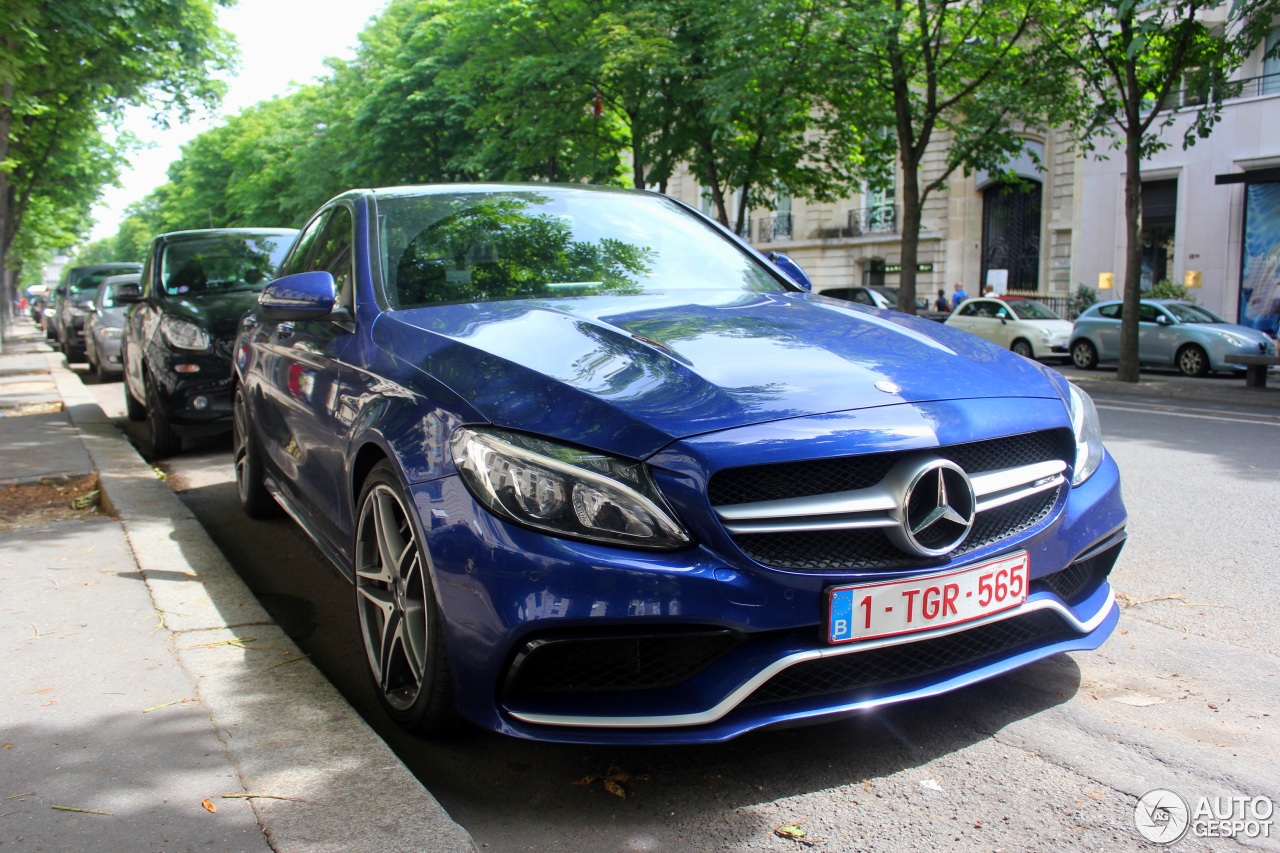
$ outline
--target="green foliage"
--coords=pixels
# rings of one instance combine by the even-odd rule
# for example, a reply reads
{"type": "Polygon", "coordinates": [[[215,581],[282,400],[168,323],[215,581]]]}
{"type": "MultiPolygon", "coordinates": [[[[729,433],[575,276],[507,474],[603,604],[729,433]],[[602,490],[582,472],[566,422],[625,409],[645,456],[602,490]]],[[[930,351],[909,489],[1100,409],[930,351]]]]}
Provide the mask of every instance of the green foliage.
{"type": "Polygon", "coordinates": [[[825,89],[832,113],[843,125],[865,129],[867,151],[878,160],[870,169],[873,187],[884,184],[900,164],[902,176],[902,273],[898,290],[899,310],[914,312],[917,251],[924,204],[931,194],[943,188],[956,170],[998,172],[1023,150],[1026,131],[1050,127],[1064,115],[1060,101],[1068,65],[1036,35],[1062,15],[1059,4],[1050,0],[987,0],[965,3],[925,0],[907,4],[897,0],[831,0],[832,16],[825,22],[830,32],[817,54],[825,78],[833,82],[825,89]],[[925,156],[936,143],[942,143],[944,161],[925,165],[925,156]]]}
{"type": "Polygon", "coordinates": [[[229,37],[215,25],[214,0],[59,0],[53,3],[30,0],[7,0],[0,21],[0,63],[0,275],[7,287],[12,281],[8,273],[34,259],[46,257],[50,249],[71,245],[89,226],[88,211],[104,186],[116,180],[125,144],[108,145],[99,127],[114,123],[126,105],[148,105],[161,113],[187,114],[198,105],[216,102],[222,87],[211,74],[230,60],[229,37]]]}
{"type": "Polygon", "coordinates": [[[1150,291],[1144,295],[1158,299],[1173,299],[1187,301],[1195,301],[1186,287],[1179,283],[1175,283],[1167,279],[1163,279],[1154,283],[1150,291]]]}
{"type": "Polygon", "coordinates": [[[1069,312],[1072,319],[1078,316],[1097,301],[1097,292],[1093,289],[1083,284],[1079,284],[1076,289],[1069,298],[1068,307],[1069,312]]]}

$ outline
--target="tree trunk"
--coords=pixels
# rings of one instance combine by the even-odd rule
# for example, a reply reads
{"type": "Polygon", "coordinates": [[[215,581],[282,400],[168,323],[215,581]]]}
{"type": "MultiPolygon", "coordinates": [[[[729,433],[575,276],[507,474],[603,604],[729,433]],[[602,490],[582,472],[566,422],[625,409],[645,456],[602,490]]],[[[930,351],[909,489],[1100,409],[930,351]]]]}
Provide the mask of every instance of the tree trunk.
{"type": "Polygon", "coordinates": [[[1140,133],[1131,122],[1126,131],[1125,220],[1125,237],[1126,241],[1123,304],[1117,381],[1136,383],[1139,379],[1138,316],[1141,293],[1142,252],[1141,227],[1141,213],[1142,195],[1140,133]]]}
{"type": "Polygon", "coordinates": [[[899,146],[903,152],[903,191],[902,195],[903,215],[900,225],[901,233],[901,268],[897,298],[898,311],[911,314],[916,314],[915,298],[917,271],[919,235],[922,213],[922,204],[920,198],[918,163],[913,162],[910,154],[911,148],[899,146]]]}
{"type": "MultiPolygon", "coordinates": [[[[11,218],[13,214],[11,199],[10,172],[0,167],[0,295],[4,300],[4,305],[0,307],[0,343],[6,338],[9,325],[9,313],[13,297],[9,285],[11,279],[7,264],[8,251],[11,243],[11,218]]],[[[9,104],[13,102],[14,82],[6,78],[0,86],[0,164],[8,160],[13,116],[9,104]]]]}

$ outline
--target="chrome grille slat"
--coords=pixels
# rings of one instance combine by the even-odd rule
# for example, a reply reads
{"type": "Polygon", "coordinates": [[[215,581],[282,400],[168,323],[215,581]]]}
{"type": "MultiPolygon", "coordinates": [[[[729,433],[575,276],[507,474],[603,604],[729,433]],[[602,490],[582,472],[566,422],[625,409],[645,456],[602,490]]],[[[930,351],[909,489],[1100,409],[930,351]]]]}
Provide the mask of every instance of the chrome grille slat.
{"type": "MultiPolygon", "coordinates": [[[[750,534],[845,530],[894,527],[900,523],[898,500],[892,489],[883,482],[869,488],[829,494],[717,507],[715,511],[730,534],[750,534]]],[[[1062,460],[1050,460],[971,476],[979,513],[1061,486],[1066,465],[1062,460]]]]}
{"type": "Polygon", "coordinates": [[[1047,430],[958,445],[730,469],[715,474],[709,483],[708,494],[720,524],[749,558],[766,565],[803,571],[854,571],[926,568],[1008,540],[1049,520],[1066,484],[1075,442],[1068,430],[1047,430]],[[943,557],[933,558],[904,551],[901,543],[906,485],[922,468],[933,466],[929,460],[946,460],[962,467],[973,490],[973,525],[966,539],[943,557]]]}

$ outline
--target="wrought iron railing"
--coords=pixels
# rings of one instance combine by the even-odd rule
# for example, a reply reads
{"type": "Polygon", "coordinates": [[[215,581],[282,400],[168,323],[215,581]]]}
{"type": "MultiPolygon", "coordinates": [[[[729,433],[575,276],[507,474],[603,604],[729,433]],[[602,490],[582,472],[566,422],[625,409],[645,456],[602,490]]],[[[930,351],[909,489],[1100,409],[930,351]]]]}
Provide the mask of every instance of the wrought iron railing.
{"type": "Polygon", "coordinates": [[[872,234],[898,234],[898,211],[895,205],[880,205],[871,207],[847,211],[846,225],[840,226],[819,227],[817,236],[824,239],[847,237],[855,237],[872,234]]]}
{"type": "Polygon", "coordinates": [[[792,239],[793,233],[793,217],[791,213],[773,213],[759,220],[757,224],[757,232],[756,243],[767,243],[782,240],[792,239]]]}
{"type": "MultiPolygon", "coordinates": [[[[1280,73],[1276,73],[1235,81],[1227,82],[1224,100],[1228,101],[1268,95],[1280,95],[1280,73]]],[[[1200,89],[1181,89],[1171,93],[1166,100],[1164,109],[1192,107],[1205,103],[1208,99],[1207,93],[1200,89]]]]}

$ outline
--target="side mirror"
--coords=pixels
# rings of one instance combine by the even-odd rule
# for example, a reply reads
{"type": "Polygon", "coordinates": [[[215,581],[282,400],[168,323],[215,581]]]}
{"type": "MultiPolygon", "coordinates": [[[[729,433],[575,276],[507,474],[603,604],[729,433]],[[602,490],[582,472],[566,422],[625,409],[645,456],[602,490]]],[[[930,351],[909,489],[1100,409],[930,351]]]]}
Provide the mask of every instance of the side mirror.
{"type": "Polygon", "coordinates": [[[323,318],[333,312],[337,298],[335,282],[330,272],[324,271],[310,271],[285,276],[272,282],[261,293],[258,299],[260,317],[272,321],[303,321],[323,318]]]}
{"type": "Polygon", "coordinates": [[[114,300],[116,305],[131,304],[142,302],[142,293],[140,284],[123,284],[118,286],[115,291],[114,300]]]}
{"type": "Polygon", "coordinates": [[[1155,317],[1157,325],[1170,325],[1171,321],[1169,317],[1163,314],[1159,314],[1155,317]]]}
{"type": "Polygon", "coordinates": [[[810,279],[800,266],[785,253],[775,252],[770,252],[765,257],[789,278],[805,291],[812,292],[813,286],[810,279]]]}

